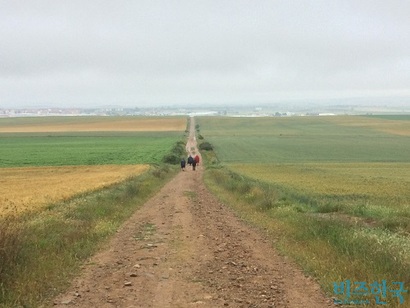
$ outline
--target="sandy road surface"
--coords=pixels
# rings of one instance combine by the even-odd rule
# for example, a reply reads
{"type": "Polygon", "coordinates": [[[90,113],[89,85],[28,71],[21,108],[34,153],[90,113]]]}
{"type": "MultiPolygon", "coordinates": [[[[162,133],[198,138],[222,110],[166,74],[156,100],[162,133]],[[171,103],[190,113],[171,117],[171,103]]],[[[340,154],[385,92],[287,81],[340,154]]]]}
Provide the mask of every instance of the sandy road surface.
{"type": "MultiPolygon", "coordinates": [[[[55,298],[51,304],[55,307],[263,307],[330,307],[332,302],[323,296],[317,284],[306,277],[289,262],[275,252],[269,242],[254,230],[242,222],[207,190],[202,181],[202,168],[201,163],[195,172],[189,166],[186,171],[182,171],[164,187],[125,223],[105,249],[92,258],[84,268],[83,273],[74,281],[68,292],[55,298]]],[[[187,146],[188,151],[195,147],[195,138],[189,138],[187,146]]]]}

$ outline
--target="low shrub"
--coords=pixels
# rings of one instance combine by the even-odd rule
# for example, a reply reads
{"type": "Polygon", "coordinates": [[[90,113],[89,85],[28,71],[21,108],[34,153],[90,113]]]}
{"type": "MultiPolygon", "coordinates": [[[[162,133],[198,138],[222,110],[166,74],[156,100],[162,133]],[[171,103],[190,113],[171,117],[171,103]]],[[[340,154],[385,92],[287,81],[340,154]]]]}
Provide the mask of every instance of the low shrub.
{"type": "Polygon", "coordinates": [[[213,146],[208,142],[204,142],[199,145],[199,150],[212,151],[213,151],[213,146]]]}
{"type": "Polygon", "coordinates": [[[173,154],[168,154],[164,156],[163,161],[163,162],[167,164],[171,164],[175,165],[179,163],[180,161],[180,156],[172,153],[173,154]]]}
{"type": "Polygon", "coordinates": [[[164,156],[162,160],[163,163],[175,165],[179,164],[181,160],[181,157],[185,157],[186,153],[185,144],[185,142],[181,141],[177,141],[169,153],[164,156]]]}

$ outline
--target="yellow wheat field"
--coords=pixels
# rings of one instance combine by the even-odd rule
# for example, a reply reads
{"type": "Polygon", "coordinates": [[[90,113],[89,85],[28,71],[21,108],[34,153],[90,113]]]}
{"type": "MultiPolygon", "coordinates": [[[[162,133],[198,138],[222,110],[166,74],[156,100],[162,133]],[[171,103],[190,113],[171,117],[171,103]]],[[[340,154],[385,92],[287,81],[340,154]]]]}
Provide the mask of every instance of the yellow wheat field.
{"type": "Polygon", "coordinates": [[[40,208],[50,203],[67,199],[77,194],[101,188],[125,179],[128,177],[141,174],[149,169],[149,165],[104,165],[102,166],[79,166],[45,167],[7,168],[0,168],[0,216],[4,216],[13,213],[20,213],[40,208]]]}
{"type": "Polygon", "coordinates": [[[149,117],[145,118],[139,117],[89,117],[85,118],[79,117],[74,117],[70,118],[51,118],[31,119],[30,121],[26,119],[19,119],[13,124],[8,123],[0,124],[0,132],[7,133],[49,132],[82,132],[105,131],[183,131],[186,127],[186,119],[181,117],[173,117],[153,118],[149,117]]]}

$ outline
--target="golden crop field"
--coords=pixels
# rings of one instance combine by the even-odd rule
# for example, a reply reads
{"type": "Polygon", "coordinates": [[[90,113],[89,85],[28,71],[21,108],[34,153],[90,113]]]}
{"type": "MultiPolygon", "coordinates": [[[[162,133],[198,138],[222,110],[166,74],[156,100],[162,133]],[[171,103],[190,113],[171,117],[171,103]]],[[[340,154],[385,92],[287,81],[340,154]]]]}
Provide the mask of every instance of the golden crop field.
{"type": "Polygon", "coordinates": [[[98,166],[79,166],[45,167],[5,168],[0,168],[0,216],[8,215],[12,213],[20,213],[40,208],[54,202],[65,200],[77,194],[98,189],[107,186],[125,179],[128,177],[138,175],[148,170],[149,165],[102,165],[98,166]]]}
{"type": "Polygon", "coordinates": [[[230,168],[241,174],[270,183],[276,183],[305,193],[322,194],[338,196],[355,194],[394,199],[400,197],[405,200],[410,200],[410,163],[383,163],[316,163],[294,164],[230,164],[230,168]]]}
{"type": "Polygon", "coordinates": [[[395,135],[406,136],[410,136],[410,121],[398,121],[382,119],[361,117],[359,122],[357,117],[347,116],[341,116],[339,117],[331,118],[329,121],[339,125],[345,126],[349,126],[361,128],[366,128],[378,131],[395,135]]]}
{"type": "Polygon", "coordinates": [[[47,118],[18,119],[13,123],[6,122],[4,123],[0,122],[0,132],[5,133],[20,133],[43,132],[82,132],[105,131],[165,131],[184,131],[186,127],[186,119],[182,117],[163,117],[159,118],[153,117],[70,117],[51,117],[47,118]]]}

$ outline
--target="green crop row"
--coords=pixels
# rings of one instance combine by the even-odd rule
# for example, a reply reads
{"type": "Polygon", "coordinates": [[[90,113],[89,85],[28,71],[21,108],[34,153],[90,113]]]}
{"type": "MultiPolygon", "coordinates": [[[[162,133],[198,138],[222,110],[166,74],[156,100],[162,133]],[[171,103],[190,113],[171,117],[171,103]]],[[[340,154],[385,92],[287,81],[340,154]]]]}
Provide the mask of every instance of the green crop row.
{"type": "Polygon", "coordinates": [[[160,163],[165,155],[171,152],[176,142],[181,139],[181,132],[121,132],[115,133],[87,132],[80,132],[76,133],[0,133],[0,167],[45,166],[78,165],[126,164],[135,164],[160,163]]]}

